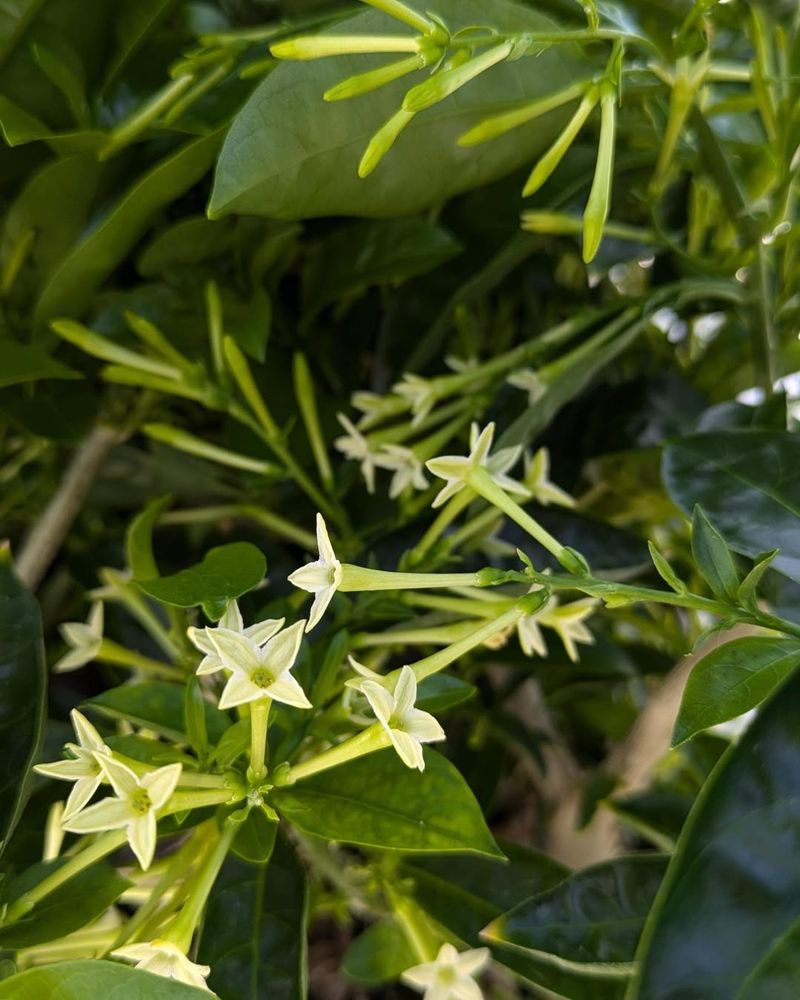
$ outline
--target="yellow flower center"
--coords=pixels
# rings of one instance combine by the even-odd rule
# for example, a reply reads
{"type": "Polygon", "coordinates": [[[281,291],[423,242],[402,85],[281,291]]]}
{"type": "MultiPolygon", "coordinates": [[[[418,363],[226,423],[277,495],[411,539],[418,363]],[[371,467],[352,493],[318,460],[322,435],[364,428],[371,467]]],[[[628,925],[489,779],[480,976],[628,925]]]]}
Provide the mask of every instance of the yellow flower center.
{"type": "Polygon", "coordinates": [[[269,688],[274,682],[274,678],[268,669],[264,667],[259,667],[250,674],[250,681],[256,686],[263,689],[269,688]]]}
{"type": "Polygon", "coordinates": [[[152,808],[152,802],[146,790],[139,788],[131,795],[129,800],[131,809],[136,815],[146,815],[152,808]]]}

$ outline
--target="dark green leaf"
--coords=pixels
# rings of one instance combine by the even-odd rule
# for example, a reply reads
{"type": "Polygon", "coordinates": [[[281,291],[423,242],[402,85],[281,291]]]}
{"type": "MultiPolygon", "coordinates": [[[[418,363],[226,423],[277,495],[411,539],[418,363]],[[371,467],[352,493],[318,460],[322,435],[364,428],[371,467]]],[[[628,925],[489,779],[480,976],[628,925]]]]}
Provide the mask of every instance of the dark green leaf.
{"type": "Polygon", "coordinates": [[[800,440],[796,434],[774,431],[738,430],[696,435],[673,442],[666,451],[663,470],[665,483],[673,499],[685,512],[690,513],[695,503],[700,503],[734,550],[754,558],[775,548],[780,550],[773,567],[800,583],[800,440]]]}
{"type": "MultiPolygon", "coordinates": [[[[86,702],[87,707],[114,719],[126,719],[134,723],[159,732],[171,740],[186,741],[188,736],[184,731],[184,690],[182,686],[161,681],[152,681],[133,684],[127,684],[105,691],[86,702]]],[[[228,728],[229,721],[226,715],[214,706],[204,702],[206,724],[211,741],[217,742],[228,728]]]]}
{"type": "Polygon", "coordinates": [[[629,996],[654,1000],[731,1000],[765,959],[780,938],[796,925],[800,912],[800,768],[800,675],[794,675],[779,689],[739,741],[722,757],[693,809],[645,927],[637,957],[640,972],[631,986],[629,996]]]}
{"type": "Polygon", "coordinates": [[[43,379],[76,379],[81,377],[79,373],[74,371],[56,360],[41,348],[0,338],[0,387],[43,379]]]}
{"type": "Polygon", "coordinates": [[[123,997],[127,1000],[208,1000],[208,992],[148,972],[138,971],[126,965],[109,961],[80,960],[65,962],[58,962],[43,968],[34,968],[0,982],[0,1000],[85,1000],[103,997],[123,997]]]}
{"type": "Polygon", "coordinates": [[[14,571],[8,546],[0,546],[0,803],[0,853],[16,825],[29,793],[30,767],[38,752],[45,709],[47,684],[41,620],[37,602],[24,587],[14,571]]]}
{"type": "Polygon", "coordinates": [[[127,562],[134,580],[140,580],[158,577],[159,571],[153,552],[152,538],[153,530],[161,513],[169,504],[172,497],[166,496],[151,501],[145,508],[131,523],[126,534],[126,552],[127,562]]]}
{"type": "Polygon", "coordinates": [[[198,960],[212,967],[208,985],[223,1000],[300,1000],[306,995],[306,943],[307,893],[305,873],[293,850],[283,838],[278,837],[269,865],[254,866],[230,857],[223,866],[210,895],[198,951],[198,960]]]}
{"type": "Polygon", "coordinates": [[[229,251],[235,234],[229,224],[210,221],[203,216],[193,216],[184,219],[156,235],[139,257],[137,264],[139,272],[146,277],[157,277],[176,267],[191,266],[217,257],[229,251]]]}
{"type": "MultiPolygon", "coordinates": [[[[78,930],[100,917],[131,884],[107,863],[100,862],[84,870],[47,896],[21,920],[0,930],[0,947],[11,949],[23,948],[57,939],[78,930]]],[[[41,863],[10,882],[4,889],[4,900],[12,902],[66,862],[67,857],[54,861],[41,863]]]]}
{"type": "MultiPolygon", "coordinates": [[[[328,215],[384,216],[409,214],[507,173],[532,159],[553,140],[564,120],[563,113],[548,114],[529,128],[487,144],[478,154],[458,148],[456,139],[485,115],[511,103],[520,93],[530,98],[557,90],[582,71],[576,55],[563,48],[551,48],[537,57],[498,66],[429,111],[414,118],[378,169],[363,181],[357,174],[358,163],[372,135],[396,112],[407,89],[424,78],[417,73],[359,99],[327,103],[321,98],[325,91],[343,79],[389,61],[385,56],[336,57],[307,62],[282,64],[262,82],[234,120],[219,159],[209,211],[213,218],[231,212],[291,219],[328,215]]],[[[540,13],[500,0],[493,0],[491,23],[501,31],[548,30],[554,22],[540,13]]],[[[486,6],[482,0],[437,0],[436,12],[454,29],[486,20],[486,6]]],[[[336,33],[404,33],[408,30],[378,12],[365,12],[335,25],[336,33]]]]}
{"type": "Polygon", "coordinates": [[[473,685],[449,674],[439,673],[424,679],[419,685],[418,691],[417,706],[423,710],[435,714],[441,713],[474,697],[477,690],[473,685]]]}
{"type": "Polygon", "coordinates": [[[698,568],[714,594],[721,599],[734,599],[739,586],[739,578],[730,550],[721,534],[711,523],[700,506],[696,505],[693,512],[692,525],[692,552],[698,568]]]}
{"type": "Polygon", "coordinates": [[[499,918],[486,930],[485,935],[494,945],[511,948],[539,959],[551,956],[553,963],[561,967],[577,966],[577,971],[628,974],[643,924],[665,872],[668,859],[660,855],[634,855],[601,863],[575,873],[553,888],[526,901],[499,918]]]}
{"type": "Polygon", "coordinates": [[[796,1000],[798,985],[800,981],[800,917],[785,933],[777,940],[761,962],[746,979],[736,994],[734,1000],[796,1000]]]}
{"type": "Polygon", "coordinates": [[[266,561],[260,550],[250,543],[235,542],[210,549],[199,564],[170,576],[138,581],[145,593],[167,604],[183,608],[201,605],[210,612],[209,617],[218,619],[223,612],[226,603],[251,590],[261,582],[266,572],[266,561]]]}
{"type": "Polygon", "coordinates": [[[273,793],[274,804],[286,819],[305,832],[325,839],[406,852],[471,853],[503,857],[485,823],[473,794],[452,764],[436,752],[425,750],[426,770],[421,773],[404,765],[393,750],[386,749],[321,773],[273,793]]]}
{"type": "Polygon", "coordinates": [[[766,637],[745,637],[722,645],[713,650],[695,665],[686,685],[673,737],[673,745],[679,745],[704,729],[737,717],[760,704],[800,663],[800,644],[797,640],[766,637]]]}
{"type": "Polygon", "coordinates": [[[193,674],[186,680],[184,699],[184,728],[191,746],[202,760],[206,756],[209,744],[206,720],[206,702],[197,674],[193,674]]]}
{"type": "Polygon", "coordinates": [[[262,809],[256,808],[250,810],[246,818],[239,828],[232,846],[233,852],[240,858],[253,864],[265,864],[269,861],[274,849],[278,827],[277,822],[266,815],[262,809]]]}
{"type": "Polygon", "coordinates": [[[369,986],[378,986],[398,979],[402,972],[414,965],[419,964],[419,959],[402,928],[394,921],[389,919],[380,921],[372,925],[356,938],[347,950],[342,961],[341,970],[348,978],[369,986]]]}

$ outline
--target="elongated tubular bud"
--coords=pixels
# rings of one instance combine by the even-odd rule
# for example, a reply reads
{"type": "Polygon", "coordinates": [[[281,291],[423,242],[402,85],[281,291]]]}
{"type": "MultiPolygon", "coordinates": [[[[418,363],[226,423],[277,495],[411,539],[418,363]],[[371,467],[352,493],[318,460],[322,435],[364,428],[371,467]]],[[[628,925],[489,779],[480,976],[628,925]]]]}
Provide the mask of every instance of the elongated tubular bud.
{"type": "Polygon", "coordinates": [[[400,109],[379,129],[371,139],[359,164],[358,173],[361,178],[365,178],[375,169],[386,154],[391,148],[402,131],[414,117],[414,113],[400,109]]]}
{"type": "Polygon", "coordinates": [[[422,34],[427,34],[435,30],[437,26],[433,21],[400,0],[362,0],[367,4],[410,26],[422,34]]]}
{"type": "Polygon", "coordinates": [[[583,259],[587,263],[594,259],[602,239],[603,229],[608,216],[613,168],[616,126],[616,110],[617,98],[616,89],[610,84],[604,87],[601,102],[601,125],[597,158],[592,186],[584,215],[583,242],[583,259]]]}
{"type": "Polygon", "coordinates": [[[592,86],[587,92],[570,121],[560,135],[538,162],[534,168],[523,190],[523,197],[531,195],[541,187],[554,171],[570,147],[597,102],[599,94],[597,86],[592,86]]]}
{"type": "Polygon", "coordinates": [[[479,55],[456,67],[436,74],[424,82],[414,87],[407,93],[403,103],[403,110],[410,112],[419,112],[441,101],[484,72],[507,58],[513,48],[513,42],[506,42],[486,50],[479,55]]]}
{"type": "Polygon", "coordinates": [[[361,35],[329,35],[301,36],[276,43],[270,47],[270,52],[275,58],[291,60],[310,60],[336,55],[404,52],[417,52],[420,46],[418,39],[410,36],[394,35],[381,36],[361,35]]]}
{"type": "Polygon", "coordinates": [[[420,52],[369,71],[349,77],[328,90],[323,95],[325,101],[335,101],[347,99],[369,93],[425,66],[426,62],[424,55],[420,52]]]}
{"type": "Polygon", "coordinates": [[[458,145],[464,147],[474,146],[500,136],[511,130],[583,96],[590,85],[589,81],[579,81],[571,84],[562,90],[505,112],[485,118],[471,129],[459,137],[458,145]]]}

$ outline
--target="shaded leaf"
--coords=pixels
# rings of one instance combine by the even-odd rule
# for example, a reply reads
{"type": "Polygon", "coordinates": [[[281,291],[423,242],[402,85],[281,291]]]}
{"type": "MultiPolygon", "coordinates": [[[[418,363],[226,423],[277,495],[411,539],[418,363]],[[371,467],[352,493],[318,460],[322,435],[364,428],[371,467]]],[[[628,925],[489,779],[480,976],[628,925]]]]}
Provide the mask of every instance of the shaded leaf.
{"type": "MultiPolygon", "coordinates": [[[[87,701],[86,706],[114,719],[126,719],[134,723],[159,732],[171,740],[184,742],[188,739],[184,729],[184,686],[162,681],[152,681],[123,685],[105,691],[87,701]]],[[[210,739],[217,742],[227,730],[229,723],[228,717],[216,707],[205,701],[204,705],[206,724],[210,739]]]]}
{"type": "Polygon", "coordinates": [[[3,364],[0,368],[0,387],[45,379],[79,379],[81,375],[54,359],[43,348],[2,339],[0,343],[0,360],[3,364]]]}
{"type": "Polygon", "coordinates": [[[208,992],[150,973],[136,970],[121,963],[107,961],[79,960],[66,962],[58,962],[43,968],[34,968],[0,982],[0,1000],[42,1000],[46,997],[61,1000],[86,1000],[90,997],[123,997],[127,1000],[208,1000],[208,992]]]}
{"type": "Polygon", "coordinates": [[[403,971],[419,963],[419,959],[402,928],[394,920],[388,919],[373,923],[351,943],[342,960],[341,970],[344,975],[351,979],[369,986],[376,986],[396,980],[403,971]]]}

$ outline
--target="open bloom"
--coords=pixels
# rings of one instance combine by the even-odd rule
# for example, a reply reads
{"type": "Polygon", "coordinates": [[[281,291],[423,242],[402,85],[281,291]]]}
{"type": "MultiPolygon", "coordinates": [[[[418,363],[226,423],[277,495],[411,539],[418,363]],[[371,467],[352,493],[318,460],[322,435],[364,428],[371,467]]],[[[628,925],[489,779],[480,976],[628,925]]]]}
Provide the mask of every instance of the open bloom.
{"type": "Polygon", "coordinates": [[[369,678],[360,682],[359,687],[367,699],[381,725],[389,737],[394,748],[406,766],[424,771],[425,765],[421,744],[445,739],[445,734],[441,726],[431,714],[415,708],[417,689],[416,677],[410,666],[404,666],[397,679],[392,694],[383,684],[369,678]]]}
{"type": "Polygon", "coordinates": [[[139,777],[130,768],[109,756],[98,755],[97,759],[104,774],[116,794],[82,810],[63,823],[65,830],[83,834],[125,828],[128,842],[144,871],[148,869],[154,856],[157,834],[156,814],[167,802],[177,785],[182,769],[181,764],[171,764],[139,777]]]}
{"type": "Polygon", "coordinates": [[[471,949],[460,953],[450,943],[445,943],[441,947],[435,960],[415,966],[402,973],[402,981],[417,991],[424,993],[424,1000],[482,1000],[483,995],[474,977],[489,963],[490,953],[488,948],[471,949]]]}
{"type": "Polygon", "coordinates": [[[198,675],[205,675],[217,672],[224,666],[211,637],[216,628],[221,628],[241,634],[261,646],[279,631],[285,623],[285,619],[267,619],[244,628],[242,616],[236,600],[231,600],[216,627],[188,628],[187,633],[191,642],[204,656],[196,671],[198,675]]]}
{"type": "Polygon", "coordinates": [[[548,449],[543,447],[539,449],[531,459],[526,461],[526,470],[524,478],[524,483],[536,501],[545,506],[552,504],[567,507],[575,507],[575,501],[573,497],[553,483],[549,478],[550,460],[548,449]]]}
{"type": "Polygon", "coordinates": [[[394,392],[405,399],[410,403],[413,415],[412,426],[416,426],[428,416],[437,401],[436,388],[431,380],[411,373],[406,373],[401,381],[392,386],[394,392]]]}
{"type": "Polygon", "coordinates": [[[529,405],[533,405],[544,396],[547,390],[546,384],[542,381],[534,370],[530,368],[524,368],[518,370],[507,377],[507,383],[528,393],[528,401],[529,405]]]}
{"type": "Polygon", "coordinates": [[[205,981],[210,972],[210,967],[191,962],[176,944],[164,939],[157,939],[147,943],[136,943],[114,950],[111,955],[135,962],[134,968],[184,983],[211,992],[205,981]]]}
{"type": "Polygon", "coordinates": [[[78,622],[70,622],[60,625],[59,630],[70,648],[68,652],[55,663],[52,669],[56,672],[66,672],[74,670],[92,661],[99,653],[103,639],[103,631],[104,611],[102,602],[92,604],[86,623],[78,622]]]}
{"type": "Polygon", "coordinates": [[[349,459],[360,463],[360,469],[366,483],[368,492],[372,494],[375,489],[375,468],[382,466],[378,453],[371,450],[368,440],[355,426],[345,414],[338,413],[337,418],[348,434],[336,438],[333,443],[335,448],[342,453],[349,459]]]}
{"type": "Polygon", "coordinates": [[[305,621],[301,620],[270,638],[263,646],[236,632],[219,628],[212,631],[212,640],[224,666],[231,674],[220,698],[219,707],[225,709],[266,698],[299,708],[312,707],[300,685],[290,672],[300,647],[305,621]]]}
{"type": "Polygon", "coordinates": [[[324,520],[318,512],[316,523],[316,529],[319,554],[318,560],[307,564],[292,573],[288,578],[294,586],[314,594],[314,598],[305,631],[310,631],[320,620],[342,580],[342,567],[333,550],[324,520]]]}
{"type": "Polygon", "coordinates": [[[64,807],[62,819],[67,820],[81,810],[92,797],[99,786],[103,776],[98,755],[108,755],[112,753],[93,725],[78,710],[72,710],[71,719],[79,744],[67,743],[65,749],[71,754],[70,758],[55,762],[38,764],[34,769],[39,773],[55,779],[75,782],[64,807]]]}
{"type": "Polygon", "coordinates": [[[593,598],[586,598],[564,605],[558,606],[556,598],[551,598],[549,603],[535,614],[521,618],[517,624],[517,632],[521,648],[527,656],[546,655],[547,649],[539,626],[543,626],[553,629],[559,636],[571,661],[577,662],[579,658],[577,647],[578,643],[590,644],[594,643],[594,636],[583,622],[593,611],[598,602],[593,598]]]}
{"type": "Polygon", "coordinates": [[[389,492],[390,499],[394,499],[399,496],[410,486],[417,490],[424,490],[427,486],[427,480],[424,474],[422,462],[411,449],[401,445],[393,444],[384,444],[379,457],[381,467],[394,472],[390,485],[389,492]]]}
{"type": "Polygon", "coordinates": [[[426,463],[428,470],[436,476],[446,480],[446,484],[434,500],[432,506],[439,507],[461,490],[467,482],[471,470],[480,467],[484,467],[498,486],[510,493],[514,493],[527,497],[530,493],[527,487],[506,475],[508,471],[517,461],[521,453],[521,447],[517,446],[502,449],[493,456],[489,455],[495,431],[495,423],[490,423],[481,431],[476,423],[472,423],[470,435],[470,452],[468,456],[444,456],[431,459],[426,463]]]}

